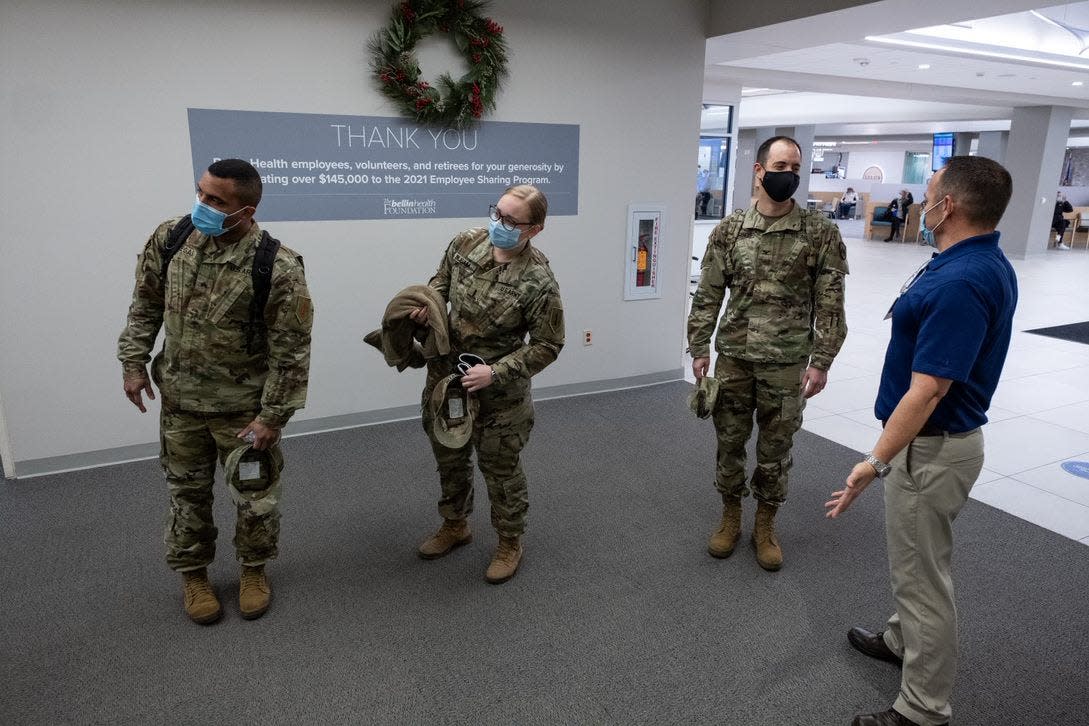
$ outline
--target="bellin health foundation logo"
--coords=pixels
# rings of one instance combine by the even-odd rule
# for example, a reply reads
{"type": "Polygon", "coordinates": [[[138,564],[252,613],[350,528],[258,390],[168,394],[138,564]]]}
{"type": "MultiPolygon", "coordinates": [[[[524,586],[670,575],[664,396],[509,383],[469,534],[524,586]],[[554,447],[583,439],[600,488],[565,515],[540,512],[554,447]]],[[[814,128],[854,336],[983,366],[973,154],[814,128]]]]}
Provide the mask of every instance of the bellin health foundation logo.
{"type": "Polygon", "coordinates": [[[420,199],[396,199],[384,198],[383,203],[383,214],[386,216],[410,216],[433,215],[437,214],[437,205],[435,199],[418,200],[420,199]]]}

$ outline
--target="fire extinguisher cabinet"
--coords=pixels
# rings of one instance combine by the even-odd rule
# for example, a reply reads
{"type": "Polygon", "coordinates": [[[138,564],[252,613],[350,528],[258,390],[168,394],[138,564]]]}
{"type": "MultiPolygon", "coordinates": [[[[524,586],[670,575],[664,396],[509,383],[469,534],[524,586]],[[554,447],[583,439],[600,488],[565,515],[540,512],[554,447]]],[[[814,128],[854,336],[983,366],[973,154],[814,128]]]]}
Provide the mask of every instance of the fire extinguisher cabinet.
{"type": "Polygon", "coordinates": [[[664,204],[630,204],[628,208],[628,220],[626,250],[625,300],[661,298],[659,286],[661,277],[659,268],[661,231],[664,213],[664,204]]]}

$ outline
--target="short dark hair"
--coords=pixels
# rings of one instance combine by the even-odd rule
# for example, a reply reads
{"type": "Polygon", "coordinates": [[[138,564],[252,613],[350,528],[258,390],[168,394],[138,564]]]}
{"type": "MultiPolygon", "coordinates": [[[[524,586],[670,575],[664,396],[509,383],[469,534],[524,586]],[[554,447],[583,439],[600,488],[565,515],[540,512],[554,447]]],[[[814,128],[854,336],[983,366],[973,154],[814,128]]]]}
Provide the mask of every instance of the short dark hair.
{"type": "Polygon", "coordinates": [[[233,179],[236,189],[241,201],[248,206],[256,207],[260,202],[262,195],[262,182],[259,173],[249,162],[239,159],[221,159],[210,165],[206,171],[217,178],[233,179]]]}
{"type": "Polygon", "coordinates": [[[761,166],[765,166],[772,146],[779,141],[785,141],[791,143],[798,149],[800,154],[802,153],[801,147],[796,140],[788,136],[784,136],[780,135],[769,138],[761,144],[757,151],[757,161],[761,166]]]}
{"type": "Polygon", "coordinates": [[[936,186],[939,197],[950,196],[956,201],[968,221],[992,229],[996,227],[1004,214],[1012,194],[1012,179],[1010,173],[999,163],[989,158],[977,156],[955,156],[948,159],[936,186]]]}

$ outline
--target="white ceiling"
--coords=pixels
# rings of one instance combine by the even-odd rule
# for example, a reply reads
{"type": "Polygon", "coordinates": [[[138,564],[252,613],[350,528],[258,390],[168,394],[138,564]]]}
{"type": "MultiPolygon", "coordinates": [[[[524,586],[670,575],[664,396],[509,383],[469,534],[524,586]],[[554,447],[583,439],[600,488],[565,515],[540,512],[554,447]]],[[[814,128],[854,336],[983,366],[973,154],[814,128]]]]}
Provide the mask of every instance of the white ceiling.
{"type": "Polygon", "coordinates": [[[1089,2],[1042,7],[1025,0],[990,0],[985,7],[1004,14],[979,20],[983,4],[970,0],[882,0],[819,15],[709,38],[705,74],[705,100],[737,93],[737,87],[773,89],[744,95],[739,110],[740,127],[817,124],[817,135],[872,134],[924,134],[939,130],[972,131],[1008,128],[1012,109],[1017,106],[1059,105],[1075,107],[1076,126],[1089,125],[1089,2]],[[901,43],[937,45],[943,48],[905,46],[901,43]]]}

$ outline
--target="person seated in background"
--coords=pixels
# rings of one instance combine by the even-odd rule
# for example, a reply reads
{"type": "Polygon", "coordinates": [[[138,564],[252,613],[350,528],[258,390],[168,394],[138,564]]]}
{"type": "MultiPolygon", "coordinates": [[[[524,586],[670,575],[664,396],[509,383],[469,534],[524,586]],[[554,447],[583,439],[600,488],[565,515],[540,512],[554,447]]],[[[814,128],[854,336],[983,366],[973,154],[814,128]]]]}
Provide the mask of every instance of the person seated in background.
{"type": "Polygon", "coordinates": [[[900,227],[907,218],[909,208],[914,202],[912,195],[907,189],[901,189],[898,197],[893,199],[889,204],[886,213],[886,218],[891,224],[889,236],[883,241],[888,242],[894,241],[899,231],[900,227]]]}
{"type": "Polygon", "coordinates": [[[858,201],[858,195],[852,187],[848,187],[838,202],[836,219],[849,219],[853,217],[854,211],[858,201]]]}
{"type": "Polygon", "coordinates": [[[1065,232],[1070,222],[1063,215],[1074,211],[1072,206],[1060,190],[1056,196],[1056,201],[1051,228],[1055,233],[1055,249],[1068,250],[1071,248],[1063,242],[1065,232]]]}

